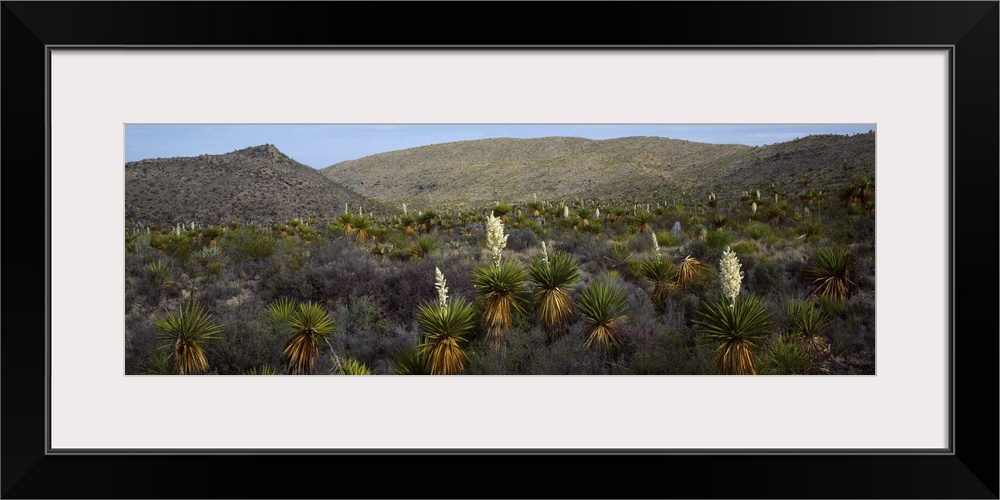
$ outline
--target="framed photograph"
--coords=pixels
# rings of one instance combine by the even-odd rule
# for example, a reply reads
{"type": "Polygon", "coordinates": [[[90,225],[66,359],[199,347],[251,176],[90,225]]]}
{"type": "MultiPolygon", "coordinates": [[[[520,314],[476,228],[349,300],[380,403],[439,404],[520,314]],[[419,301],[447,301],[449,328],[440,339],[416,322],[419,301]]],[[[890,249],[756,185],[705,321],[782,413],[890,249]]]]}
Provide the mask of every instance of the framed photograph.
{"type": "MultiPolygon", "coordinates": [[[[5,85],[4,134],[8,185],[45,186],[43,248],[19,250],[25,237],[8,243],[9,255],[45,255],[45,279],[34,294],[8,299],[8,318],[46,318],[4,338],[3,497],[295,497],[308,494],[288,479],[306,473],[310,482],[335,473],[329,496],[886,497],[997,498],[996,427],[981,428],[970,415],[996,416],[995,387],[997,327],[992,305],[996,288],[970,284],[957,277],[997,275],[986,241],[996,241],[998,3],[580,4],[584,19],[629,19],[637,33],[662,32],[653,5],[673,19],[705,19],[724,5],[726,21],[693,33],[685,22],[652,40],[624,34],[614,47],[586,39],[571,45],[509,45],[451,28],[462,44],[441,44],[422,27],[409,39],[349,27],[328,39],[318,21],[321,6],[334,8],[336,26],[446,12],[431,5],[329,4],[112,4],[5,2],[3,8],[5,85]],[[129,288],[129,263],[156,211],[128,203],[130,189],[196,215],[213,210],[205,194],[178,193],[170,178],[129,178],[129,165],[161,156],[225,163],[227,151],[157,152],[167,127],[207,135],[291,126],[305,143],[309,127],[485,128],[504,127],[672,127],[669,131],[733,127],[761,135],[817,130],[875,142],[870,163],[843,160],[836,170],[872,168],[871,183],[839,201],[843,215],[870,219],[874,246],[869,301],[856,301],[842,317],[845,332],[869,332],[871,347],[828,376],[719,376],[692,368],[645,373],[610,356],[594,375],[490,375],[496,350],[460,366],[484,377],[242,377],[259,368],[235,359],[217,372],[239,376],[139,376],[145,373],[208,372],[196,357],[154,360],[132,344],[177,326],[145,309],[130,315],[133,305],[154,303],[146,291],[129,288]],[[507,477],[484,486],[477,466],[554,467],[560,463],[618,478],[527,491],[528,477],[507,477]],[[447,491],[411,489],[435,476],[432,460],[449,467],[447,491]],[[389,486],[356,480],[372,466],[388,472],[389,486]],[[143,134],[158,134],[141,154],[130,151],[143,134]],[[272,29],[241,30],[261,21],[272,29]],[[750,19],[755,30],[736,29],[750,19]],[[725,481],[719,472],[740,470],[725,481]]],[[[402,233],[408,210],[433,199],[459,206],[469,200],[428,183],[391,201],[392,210],[335,220],[333,214],[284,214],[279,207],[264,210],[249,179],[234,182],[247,216],[222,232],[260,226],[278,242],[290,233],[301,246],[287,252],[307,259],[309,224],[364,242],[365,251],[392,253],[366,234],[390,226],[402,233]]],[[[641,207],[635,196],[632,216],[693,211],[705,230],[634,244],[633,250],[658,253],[676,237],[707,248],[728,221],[711,217],[762,217],[759,226],[792,239],[783,219],[811,217],[794,205],[782,217],[780,199],[823,182],[822,171],[793,189],[776,185],[772,194],[738,190],[738,175],[668,207],[641,207]]],[[[520,223],[557,225],[595,240],[574,216],[614,232],[608,206],[581,198],[520,223]]],[[[194,235],[201,219],[147,233],[164,233],[164,249],[194,235]]],[[[209,272],[214,246],[209,235],[198,241],[199,271],[209,272]]],[[[246,144],[253,154],[309,162],[269,145],[246,144]]],[[[524,22],[520,8],[505,8],[498,18],[543,26],[544,14],[524,22]]],[[[863,240],[860,225],[829,221],[840,236],[863,240]]],[[[817,166],[840,162],[836,147],[812,151],[817,166]]],[[[430,276],[427,295],[449,303],[444,281],[430,276]]],[[[489,246],[468,251],[457,238],[454,251],[503,257],[489,246]]],[[[367,178],[344,181],[362,194],[374,196],[367,178]]],[[[388,374],[390,360],[371,356],[370,370],[388,374]]],[[[608,193],[641,193],[616,178],[608,193]]],[[[313,370],[308,362],[276,367],[291,373],[313,370]]],[[[181,270],[159,269],[165,280],[181,280],[181,270]]],[[[446,229],[473,234],[475,210],[466,225],[446,229]]],[[[18,206],[7,212],[26,219],[36,212],[18,206]]],[[[654,280],[635,295],[657,297],[654,280]]],[[[729,248],[713,259],[723,275],[729,248]]],[[[708,348],[705,366],[724,368],[708,348]]],[[[519,258],[548,256],[519,247],[519,258]]],[[[158,271],[143,259],[143,280],[158,271]]],[[[346,370],[339,356],[324,371],[346,370]]],[[[424,145],[454,136],[426,134],[424,145]]],[[[240,296],[219,291],[218,305],[240,296]]],[[[450,301],[466,285],[455,278],[450,301]]],[[[489,233],[495,210],[480,224],[489,233]]]]}

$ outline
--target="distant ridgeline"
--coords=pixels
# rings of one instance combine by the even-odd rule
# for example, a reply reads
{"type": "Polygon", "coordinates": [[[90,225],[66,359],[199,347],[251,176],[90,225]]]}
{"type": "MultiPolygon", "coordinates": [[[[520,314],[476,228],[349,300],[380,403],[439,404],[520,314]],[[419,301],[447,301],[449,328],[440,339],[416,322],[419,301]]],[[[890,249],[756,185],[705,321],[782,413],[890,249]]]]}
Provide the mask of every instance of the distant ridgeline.
{"type": "Polygon", "coordinates": [[[202,226],[233,222],[262,224],[299,218],[325,217],[330,218],[344,211],[345,205],[355,212],[359,210],[379,212],[385,211],[380,204],[368,199],[306,165],[296,162],[271,145],[262,145],[225,154],[142,160],[125,164],[125,221],[133,227],[166,227],[194,222],[202,226]]]}
{"type": "Polygon", "coordinates": [[[325,224],[345,211],[381,216],[402,214],[404,202],[410,211],[433,210],[442,213],[480,212],[498,201],[517,205],[540,199],[557,203],[593,199],[625,205],[651,203],[694,203],[714,192],[718,200],[735,200],[748,190],[783,192],[789,197],[808,191],[836,189],[864,176],[875,178],[875,133],[850,135],[817,135],[767,146],[721,145],[654,137],[633,137],[603,140],[562,137],[527,139],[502,138],[438,144],[373,155],[316,170],[291,159],[270,144],[219,155],[144,160],[125,164],[126,223],[134,227],[172,227],[177,224],[209,225],[232,222],[265,224],[314,217],[325,224]]]}

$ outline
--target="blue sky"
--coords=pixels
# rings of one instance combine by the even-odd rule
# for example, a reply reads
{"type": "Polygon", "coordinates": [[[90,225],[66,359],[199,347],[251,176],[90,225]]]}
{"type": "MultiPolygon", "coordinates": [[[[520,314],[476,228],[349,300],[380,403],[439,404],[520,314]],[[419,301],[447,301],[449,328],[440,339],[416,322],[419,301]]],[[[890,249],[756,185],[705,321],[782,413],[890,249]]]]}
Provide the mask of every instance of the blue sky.
{"type": "Polygon", "coordinates": [[[766,145],[815,134],[844,134],[865,133],[876,128],[874,124],[790,125],[554,125],[263,125],[125,125],[125,161],[134,161],[148,158],[220,154],[263,144],[273,144],[285,154],[304,164],[317,168],[323,168],[335,163],[379,153],[438,143],[503,137],[526,138],[561,136],[607,139],[634,136],[655,136],[718,144],[766,145]]]}

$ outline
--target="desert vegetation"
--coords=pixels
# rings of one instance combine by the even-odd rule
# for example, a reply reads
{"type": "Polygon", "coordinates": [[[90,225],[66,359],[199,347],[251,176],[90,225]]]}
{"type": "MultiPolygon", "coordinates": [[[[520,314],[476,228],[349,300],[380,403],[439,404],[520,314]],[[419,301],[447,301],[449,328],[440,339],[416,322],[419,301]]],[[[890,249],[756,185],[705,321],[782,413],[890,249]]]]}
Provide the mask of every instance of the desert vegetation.
{"type": "Polygon", "coordinates": [[[125,365],[127,374],[324,374],[619,375],[662,374],[874,374],[875,367],[875,189],[873,164],[837,164],[820,190],[792,172],[785,178],[739,176],[676,190],[622,189],[611,196],[501,197],[475,205],[413,208],[400,204],[372,212],[339,206],[338,213],[308,212],[280,220],[150,223],[150,217],[125,220],[125,365]]]}

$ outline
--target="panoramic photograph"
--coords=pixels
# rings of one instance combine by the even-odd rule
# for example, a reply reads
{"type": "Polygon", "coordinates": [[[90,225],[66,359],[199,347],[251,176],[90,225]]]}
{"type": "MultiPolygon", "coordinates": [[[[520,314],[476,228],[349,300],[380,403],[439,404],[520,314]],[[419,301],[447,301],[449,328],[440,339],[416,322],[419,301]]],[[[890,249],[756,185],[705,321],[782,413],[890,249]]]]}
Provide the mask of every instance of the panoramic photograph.
{"type": "Polygon", "coordinates": [[[876,351],[875,223],[876,127],[872,124],[662,125],[551,124],[261,125],[124,125],[124,370],[126,375],[875,375],[876,351]]]}

